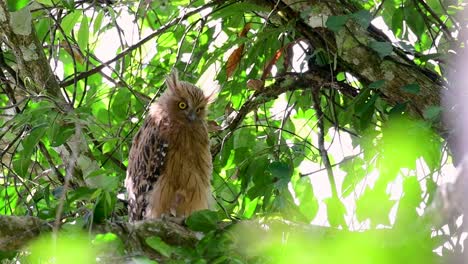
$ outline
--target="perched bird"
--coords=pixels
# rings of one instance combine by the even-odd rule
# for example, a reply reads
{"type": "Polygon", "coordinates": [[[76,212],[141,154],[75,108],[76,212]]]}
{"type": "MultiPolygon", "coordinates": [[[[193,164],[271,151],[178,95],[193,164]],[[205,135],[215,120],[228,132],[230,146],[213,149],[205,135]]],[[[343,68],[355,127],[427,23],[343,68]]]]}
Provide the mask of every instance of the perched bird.
{"type": "Polygon", "coordinates": [[[212,172],[212,162],[210,153],[209,138],[206,119],[207,107],[215,98],[217,93],[217,89],[207,95],[195,85],[179,80],[178,73],[174,70],[166,78],[167,89],[151,107],[143,125],[134,137],[129,155],[127,173],[125,184],[128,194],[129,221],[157,218],[164,216],[183,218],[195,211],[209,208],[211,199],[210,183],[212,172]]]}

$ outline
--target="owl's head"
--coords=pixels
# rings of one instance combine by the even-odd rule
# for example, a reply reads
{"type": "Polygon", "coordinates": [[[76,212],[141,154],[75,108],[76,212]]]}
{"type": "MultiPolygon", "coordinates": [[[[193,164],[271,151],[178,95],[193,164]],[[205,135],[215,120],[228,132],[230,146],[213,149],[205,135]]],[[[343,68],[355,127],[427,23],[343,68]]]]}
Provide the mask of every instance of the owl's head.
{"type": "Polygon", "coordinates": [[[207,112],[208,105],[216,99],[217,89],[214,89],[212,93],[206,94],[198,87],[190,83],[179,80],[178,74],[177,70],[173,70],[166,78],[166,82],[167,88],[163,95],[161,96],[160,101],[170,113],[171,117],[188,124],[194,124],[204,122],[207,112]]]}

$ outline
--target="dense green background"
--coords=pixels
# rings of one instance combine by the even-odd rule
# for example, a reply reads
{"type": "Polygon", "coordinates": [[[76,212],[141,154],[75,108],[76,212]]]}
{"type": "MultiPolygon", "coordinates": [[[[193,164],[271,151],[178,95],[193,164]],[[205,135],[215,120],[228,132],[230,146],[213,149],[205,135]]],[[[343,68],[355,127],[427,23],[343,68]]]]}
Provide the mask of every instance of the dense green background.
{"type": "MultiPolygon", "coordinates": [[[[309,21],[314,4],[307,5],[294,21],[286,22],[261,1],[224,1],[208,4],[203,1],[110,1],[38,0],[34,1],[7,1],[10,11],[20,10],[30,3],[34,25],[47,57],[57,68],[53,69],[64,86],[62,94],[73,107],[73,111],[61,111],[57,99],[17,88],[6,92],[7,79],[3,78],[0,106],[4,110],[1,122],[2,169],[0,176],[0,213],[7,215],[30,215],[54,222],[60,207],[64,229],[75,227],[87,228],[108,221],[126,221],[125,204],[116,197],[124,191],[123,182],[131,140],[141,123],[148,105],[164,88],[164,76],[176,67],[183,79],[195,83],[209,69],[214,69],[221,91],[209,115],[214,156],[213,193],[217,203],[215,212],[203,212],[189,219],[188,226],[207,235],[194,249],[172,247],[155,238],[146,241],[162,255],[179,260],[215,263],[275,262],[280,263],[316,260],[320,263],[345,262],[351,255],[362,263],[385,263],[389,259],[414,255],[414,261],[428,261],[431,251],[445,243],[445,238],[430,239],[431,230],[440,228],[419,215],[433,200],[437,184],[443,175],[441,166],[451,163],[444,141],[433,128],[439,126],[441,106],[428,106],[418,118],[409,111],[412,101],[388,102],[381,92],[385,79],[370,83],[360,82],[358,72],[350,72],[337,58],[346,48],[346,43],[334,53],[322,48],[312,48],[297,31],[300,21],[309,21]],[[251,243],[259,247],[248,252],[239,249],[239,237],[229,232],[230,228],[217,230],[217,222],[252,219],[280,219],[308,225],[317,215],[320,203],[325,203],[326,221],[332,227],[357,230],[362,223],[364,228],[391,227],[404,235],[395,235],[394,240],[409,239],[402,250],[379,252],[373,241],[380,241],[379,235],[359,240],[311,240],[307,235],[281,240],[288,231],[272,233],[268,243],[251,243]],[[348,84],[353,94],[341,92],[337,89],[301,86],[293,87],[286,81],[279,83],[278,76],[294,76],[293,71],[308,68],[311,73],[326,71],[337,84],[348,84]],[[119,56],[110,73],[82,74],[104,63],[95,48],[110,40],[104,36],[108,31],[120,37],[120,47],[114,56],[119,56]],[[345,177],[322,186],[330,190],[330,197],[322,201],[317,200],[311,184],[319,173],[331,179],[340,170],[345,177]],[[117,29],[123,26],[119,17],[129,15],[135,24],[135,42],[127,43],[130,37],[117,29]],[[330,144],[350,144],[358,150],[358,154],[327,152],[330,144]],[[305,55],[292,65],[292,46],[303,45],[305,55]],[[279,89],[286,86],[288,91],[278,98],[262,94],[268,89],[279,89]],[[305,161],[317,164],[322,169],[316,173],[298,167],[305,161]],[[236,114],[247,110],[241,123],[231,126],[236,114]],[[265,82],[265,88],[248,85],[248,80],[261,80],[265,82]],[[402,189],[400,197],[391,199],[392,187],[402,189]],[[155,33],[143,48],[139,41],[150,33],[155,33]],[[336,259],[321,252],[342,252],[336,259]],[[345,207],[344,199],[355,201],[355,207],[345,207]],[[254,109],[246,108],[246,102],[259,102],[254,109]],[[10,108],[12,92],[19,104],[10,108]],[[197,8],[203,8],[203,16],[197,11],[187,14],[197,8]],[[237,47],[239,56],[231,55],[237,47]],[[351,217],[355,223],[349,227],[351,217]],[[58,72],[63,66],[63,76],[58,72]]],[[[439,78],[443,77],[444,61],[450,60],[448,50],[456,45],[457,39],[447,34],[457,30],[455,14],[461,7],[459,1],[437,1],[388,0],[384,1],[348,1],[344,8],[346,14],[323,17],[323,30],[334,34],[350,26],[365,30],[373,18],[380,16],[398,41],[375,41],[367,44],[381,59],[388,58],[397,48],[418,67],[432,72],[439,78]]],[[[397,88],[410,95],[419,96],[421,85],[412,82],[397,88]]],[[[2,47],[2,62],[15,69],[15,59],[8,47],[2,47]]],[[[119,243],[116,236],[98,236],[94,243],[119,243]]],[[[259,230],[233,232],[254,237],[259,230]]],[[[123,256],[126,250],[117,246],[114,254],[123,256]]]]}

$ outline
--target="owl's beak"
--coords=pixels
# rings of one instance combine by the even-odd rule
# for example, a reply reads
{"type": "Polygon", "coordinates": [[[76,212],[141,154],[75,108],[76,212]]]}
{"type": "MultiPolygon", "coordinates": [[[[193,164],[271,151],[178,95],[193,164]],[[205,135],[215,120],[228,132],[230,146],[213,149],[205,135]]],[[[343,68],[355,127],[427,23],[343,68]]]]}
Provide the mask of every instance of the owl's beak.
{"type": "Polygon", "coordinates": [[[188,114],[187,119],[188,117],[188,120],[192,122],[196,120],[197,118],[197,116],[195,112],[194,111],[190,111],[188,114]]]}

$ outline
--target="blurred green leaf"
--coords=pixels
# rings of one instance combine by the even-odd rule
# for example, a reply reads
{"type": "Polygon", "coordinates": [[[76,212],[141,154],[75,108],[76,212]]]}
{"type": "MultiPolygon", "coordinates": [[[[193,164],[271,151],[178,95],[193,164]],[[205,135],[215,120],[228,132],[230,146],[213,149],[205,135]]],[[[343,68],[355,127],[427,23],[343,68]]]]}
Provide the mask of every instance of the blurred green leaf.
{"type": "Polygon", "coordinates": [[[30,2],[30,0],[7,0],[7,5],[9,13],[10,12],[15,12],[27,6],[30,2]]]}
{"type": "Polygon", "coordinates": [[[216,212],[209,210],[200,210],[202,211],[197,211],[192,214],[187,218],[186,223],[187,225],[191,230],[204,232],[208,232],[217,228],[218,216],[216,212]]]}
{"type": "Polygon", "coordinates": [[[359,157],[345,157],[345,160],[340,163],[340,169],[346,172],[346,174],[342,184],[342,196],[345,197],[351,194],[355,190],[355,186],[366,176],[365,165],[366,165],[363,159],[359,157]]]}
{"type": "Polygon", "coordinates": [[[381,88],[385,83],[385,80],[379,80],[374,82],[373,82],[370,84],[369,84],[368,88],[369,86],[369,89],[377,90],[381,88]]]}
{"type": "Polygon", "coordinates": [[[94,34],[98,34],[96,33],[100,30],[104,16],[104,14],[103,10],[99,10],[98,13],[98,14],[93,22],[93,30],[94,34]]]}
{"type": "Polygon", "coordinates": [[[369,11],[365,10],[361,10],[357,12],[352,14],[350,17],[356,21],[359,25],[365,29],[369,26],[372,19],[372,15],[369,11]]]}
{"type": "Polygon", "coordinates": [[[328,219],[329,222],[332,227],[336,227],[340,226],[344,228],[348,225],[346,223],[344,218],[346,211],[346,209],[340,199],[333,197],[324,200],[325,203],[327,207],[327,211],[328,219]]]}
{"type": "Polygon", "coordinates": [[[290,181],[293,171],[291,167],[287,163],[281,162],[272,162],[268,167],[268,169],[271,173],[273,177],[273,181],[275,181],[275,185],[279,188],[283,187],[287,187],[287,186],[290,181]]]}
{"type": "Polygon", "coordinates": [[[69,9],[73,10],[74,8],[74,2],[76,1],[72,0],[62,0],[63,5],[68,9],[69,9]]]}
{"type": "Polygon", "coordinates": [[[86,235],[79,233],[68,234],[60,233],[55,241],[50,234],[43,235],[32,243],[28,251],[31,253],[26,256],[28,263],[58,263],[81,264],[94,263],[96,259],[96,253],[86,235]]]}
{"type": "Polygon", "coordinates": [[[378,53],[378,54],[381,59],[391,54],[393,50],[391,43],[387,42],[372,41],[371,43],[370,41],[369,47],[378,53]]]}
{"type": "Polygon", "coordinates": [[[374,227],[380,224],[386,225],[390,225],[389,216],[390,210],[394,203],[386,192],[386,185],[378,185],[373,188],[374,189],[366,188],[363,195],[356,200],[356,216],[359,221],[364,221],[367,219],[371,219],[371,226],[374,227]]]}
{"type": "Polygon", "coordinates": [[[418,94],[420,92],[420,88],[418,84],[414,83],[413,84],[409,84],[402,87],[401,89],[406,92],[412,94],[418,94]]]}
{"type": "Polygon", "coordinates": [[[31,163],[32,162],[31,157],[37,145],[42,138],[48,128],[44,125],[33,128],[27,137],[22,141],[22,145],[23,149],[17,154],[13,161],[13,167],[18,174],[19,175],[24,177],[28,174],[28,170],[31,163]]]}
{"type": "Polygon", "coordinates": [[[174,249],[169,245],[163,241],[162,241],[160,237],[153,236],[151,237],[147,237],[145,240],[147,245],[154,249],[162,255],[169,258],[172,254],[174,251],[174,249]]]}
{"type": "Polygon", "coordinates": [[[435,121],[439,119],[442,113],[443,109],[442,107],[438,106],[430,106],[425,109],[423,114],[425,119],[431,121],[435,121]]]}
{"type": "Polygon", "coordinates": [[[74,27],[79,19],[82,15],[82,13],[77,11],[74,11],[69,13],[62,19],[61,26],[64,32],[67,33],[71,32],[74,27]]]}
{"type": "Polygon", "coordinates": [[[301,177],[296,183],[294,187],[297,199],[299,200],[299,209],[303,216],[305,216],[305,222],[310,223],[315,217],[318,211],[319,205],[317,200],[314,194],[311,183],[309,177],[301,177]]]}
{"type": "Polygon", "coordinates": [[[79,46],[82,51],[86,51],[87,49],[88,42],[89,38],[89,30],[90,30],[87,16],[83,14],[80,26],[78,32],[78,37],[77,41],[79,46]]]}
{"type": "Polygon", "coordinates": [[[396,9],[392,16],[392,29],[396,36],[399,37],[400,37],[403,31],[403,27],[404,15],[405,9],[401,7],[401,8],[396,9]]]}
{"type": "Polygon", "coordinates": [[[329,16],[326,22],[326,27],[331,30],[335,32],[337,32],[345,25],[349,18],[350,17],[345,15],[341,16],[329,16]]]}

